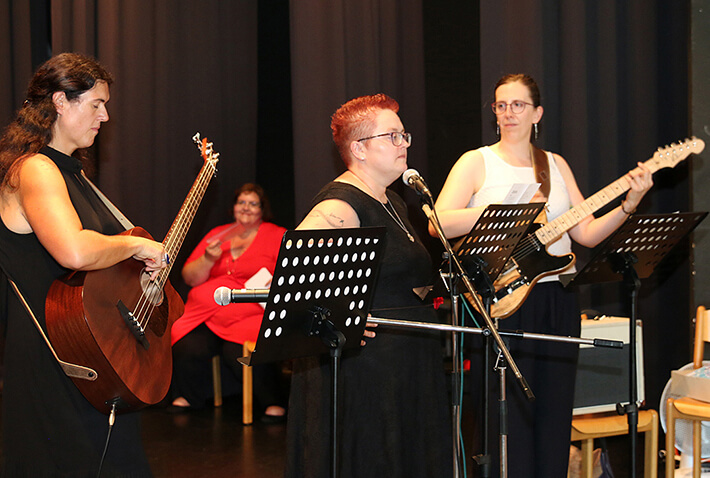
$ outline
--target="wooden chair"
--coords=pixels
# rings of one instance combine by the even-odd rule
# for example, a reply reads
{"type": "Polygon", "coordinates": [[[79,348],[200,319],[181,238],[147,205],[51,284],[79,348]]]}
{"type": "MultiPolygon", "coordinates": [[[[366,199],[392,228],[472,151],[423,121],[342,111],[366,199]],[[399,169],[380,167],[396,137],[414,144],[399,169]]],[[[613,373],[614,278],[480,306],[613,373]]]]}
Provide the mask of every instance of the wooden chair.
{"type": "MultiPolygon", "coordinates": [[[[242,372],[242,396],[243,408],[242,412],[243,418],[243,424],[248,425],[253,424],[253,380],[251,367],[243,365],[242,372]]],[[[213,381],[214,403],[214,407],[219,407],[223,404],[222,396],[220,360],[219,354],[212,358],[212,371],[213,381]]],[[[249,357],[254,350],[255,343],[247,340],[243,345],[243,357],[249,357]]]]}
{"type": "MultiPolygon", "coordinates": [[[[573,441],[582,441],[582,477],[589,478],[593,476],[593,469],[592,454],[594,446],[594,439],[628,434],[628,424],[626,416],[619,415],[614,412],[583,415],[573,417],[571,439],[573,441]]],[[[638,432],[644,432],[645,457],[644,462],[644,478],[657,478],[658,436],[658,413],[654,410],[639,410],[638,415],[638,432]]]]}
{"type": "MultiPolygon", "coordinates": [[[[668,398],[666,402],[666,426],[667,430],[666,437],[666,477],[673,477],[675,466],[674,454],[675,448],[675,422],[678,418],[692,421],[693,429],[693,478],[701,478],[701,422],[710,420],[710,403],[697,400],[687,397],[679,398],[668,398]]],[[[699,306],[696,315],[693,365],[694,369],[700,368],[703,364],[704,346],[705,342],[710,342],[710,315],[704,306],[699,306]]]]}

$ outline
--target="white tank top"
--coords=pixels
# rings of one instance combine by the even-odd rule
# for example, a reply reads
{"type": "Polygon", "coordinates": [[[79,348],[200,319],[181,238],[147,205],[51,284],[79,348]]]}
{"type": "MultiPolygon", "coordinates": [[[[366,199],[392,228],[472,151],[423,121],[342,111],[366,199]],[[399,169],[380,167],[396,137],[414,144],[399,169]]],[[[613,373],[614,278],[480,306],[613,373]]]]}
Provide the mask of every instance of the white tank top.
{"type": "MultiPolygon", "coordinates": [[[[487,145],[478,149],[484,158],[485,178],[480,190],[472,196],[467,207],[485,206],[491,204],[500,204],[505,199],[513,184],[532,184],[536,181],[533,167],[518,167],[510,165],[501,158],[487,145]]],[[[547,213],[548,222],[553,220],[569,210],[572,206],[564,180],[551,153],[546,152],[550,168],[550,192],[547,205],[549,209],[547,213]]],[[[564,233],[559,239],[547,245],[547,251],[554,255],[563,255],[571,252],[571,240],[568,234],[564,233]]],[[[540,279],[540,282],[558,280],[557,274],[540,279]]],[[[576,268],[572,267],[564,273],[574,272],[576,268]]]]}

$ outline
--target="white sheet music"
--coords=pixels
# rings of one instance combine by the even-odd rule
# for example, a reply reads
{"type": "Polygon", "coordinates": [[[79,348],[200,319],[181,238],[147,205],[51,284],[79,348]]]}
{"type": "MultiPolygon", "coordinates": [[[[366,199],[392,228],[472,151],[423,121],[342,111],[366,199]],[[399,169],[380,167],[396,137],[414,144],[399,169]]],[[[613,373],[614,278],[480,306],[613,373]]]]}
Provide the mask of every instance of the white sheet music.
{"type": "MultiPolygon", "coordinates": [[[[270,286],[272,279],[272,275],[267,268],[263,267],[245,282],[245,289],[256,289],[267,288],[270,286]]],[[[266,302],[259,303],[264,309],[266,306],[266,302]]]]}
{"type": "Polygon", "coordinates": [[[521,183],[517,183],[512,185],[510,190],[501,204],[520,204],[529,203],[532,198],[540,186],[540,183],[533,183],[529,184],[521,183]]]}

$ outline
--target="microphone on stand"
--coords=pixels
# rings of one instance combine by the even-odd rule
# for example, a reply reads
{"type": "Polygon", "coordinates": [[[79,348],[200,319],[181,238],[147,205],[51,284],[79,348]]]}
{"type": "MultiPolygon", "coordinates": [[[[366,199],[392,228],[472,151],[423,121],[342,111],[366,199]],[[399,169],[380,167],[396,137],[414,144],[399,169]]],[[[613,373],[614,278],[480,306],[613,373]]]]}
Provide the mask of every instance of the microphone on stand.
{"type": "Polygon", "coordinates": [[[231,289],[227,287],[218,287],[214,293],[214,300],[219,305],[225,306],[234,303],[256,303],[265,301],[268,297],[269,293],[269,289],[231,289]]]}
{"type": "Polygon", "coordinates": [[[424,180],[420,175],[416,169],[408,169],[402,174],[402,179],[405,184],[410,187],[416,191],[418,195],[422,196],[425,201],[430,204],[433,204],[433,198],[424,180]]]}

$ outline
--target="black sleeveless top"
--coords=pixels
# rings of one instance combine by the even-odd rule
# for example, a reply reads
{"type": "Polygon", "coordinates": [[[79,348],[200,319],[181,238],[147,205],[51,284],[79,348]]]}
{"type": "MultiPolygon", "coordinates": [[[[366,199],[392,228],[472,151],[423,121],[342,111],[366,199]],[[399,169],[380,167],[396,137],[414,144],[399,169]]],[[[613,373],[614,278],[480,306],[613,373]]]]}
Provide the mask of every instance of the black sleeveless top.
{"type": "MultiPolygon", "coordinates": [[[[451,429],[440,333],[379,326],[376,330],[377,336],[363,348],[344,350],[340,375],[340,477],[345,478],[374,477],[410,478],[450,477],[453,469],[451,429]]],[[[433,306],[422,303],[412,289],[427,285],[432,279],[431,258],[408,221],[405,202],[395,193],[387,190],[388,200],[415,239],[413,243],[380,202],[350,184],[332,181],[324,187],[313,200],[313,206],[326,199],[338,199],[346,202],[357,212],[361,227],[386,226],[386,242],[374,291],[371,312],[373,316],[418,321],[437,321],[433,306]]],[[[326,478],[330,476],[331,366],[329,356],[294,359],[288,418],[288,453],[286,478],[326,478]]]]}
{"type": "MultiPolygon", "coordinates": [[[[432,263],[428,252],[416,234],[408,218],[406,205],[400,196],[388,189],[386,193],[389,203],[387,207],[393,206],[406,228],[415,239],[413,244],[407,235],[379,201],[350,184],[334,181],[325,186],[315,197],[312,202],[312,207],[327,199],[339,199],[348,203],[357,213],[361,227],[383,226],[387,229],[385,248],[373,296],[372,309],[373,313],[393,307],[421,306],[422,304],[413,292],[414,288],[428,285],[432,279],[432,263]]],[[[424,308],[416,312],[410,311],[402,318],[414,320],[436,321],[433,309],[424,308]],[[414,312],[416,317],[409,316],[414,312]]]]}
{"type": "MultiPolygon", "coordinates": [[[[4,387],[2,397],[2,476],[83,476],[92,477],[96,476],[108,429],[108,418],[94,409],[60,368],[29,316],[12,290],[2,287],[0,293],[4,293],[5,321],[4,387]]],[[[44,303],[52,282],[69,271],[56,262],[39,241],[34,233],[18,234],[10,231],[0,219],[0,266],[17,285],[43,327],[45,323],[44,303]]],[[[46,146],[40,151],[55,163],[63,175],[70,197],[84,228],[111,235],[124,229],[82,176],[80,161],[46,146]]],[[[124,414],[117,418],[101,476],[120,477],[151,476],[142,447],[138,414],[124,414]]]]}

